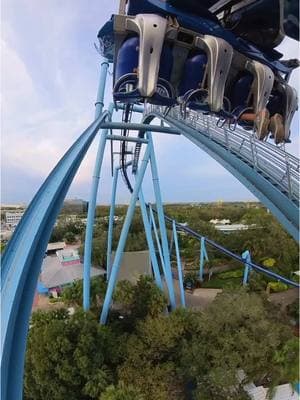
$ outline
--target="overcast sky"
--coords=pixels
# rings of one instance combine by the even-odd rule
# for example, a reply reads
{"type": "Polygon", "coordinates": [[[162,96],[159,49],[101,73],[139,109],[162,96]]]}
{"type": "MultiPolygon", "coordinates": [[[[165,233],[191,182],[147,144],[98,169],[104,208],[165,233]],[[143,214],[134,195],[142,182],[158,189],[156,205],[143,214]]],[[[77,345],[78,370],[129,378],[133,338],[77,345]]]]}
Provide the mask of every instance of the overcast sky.
{"type": "MultiPolygon", "coordinates": [[[[98,30],[111,15],[117,11],[119,1],[113,0],[2,0],[1,79],[1,89],[2,111],[1,118],[2,146],[1,163],[2,185],[1,203],[29,203],[33,196],[52,169],[74,141],[93,119],[94,113],[94,105],[97,89],[99,68],[101,60],[94,47],[98,30]]],[[[198,148],[182,137],[154,134],[163,198],[166,202],[255,200],[254,196],[222,167],[198,148]]],[[[91,179],[98,140],[96,140],[82,164],[67,196],[89,199],[91,179]]],[[[102,171],[98,202],[109,204],[111,185],[109,150],[108,148],[102,171]]],[[[298,153],[299,122],[297,117],[292,126],[292,143],[287,149],[294,154],[298,153]]],[[[297,42],[289,40],[279,47],[286,57],[296,57],[298,50],[297,42]]],[[[121,182],[117,200],[120,204],[129,200],[129,194],[121,182]]],[[[147,180],[144,185],[147,200],[152,200],[151,182],[147,180]]],[[[111,97],[111,80],[109,77],[106,93],[106,105],[111,97]]],[[[299,72],[292,77],[292,84],[299,82],[299,72]]]]}

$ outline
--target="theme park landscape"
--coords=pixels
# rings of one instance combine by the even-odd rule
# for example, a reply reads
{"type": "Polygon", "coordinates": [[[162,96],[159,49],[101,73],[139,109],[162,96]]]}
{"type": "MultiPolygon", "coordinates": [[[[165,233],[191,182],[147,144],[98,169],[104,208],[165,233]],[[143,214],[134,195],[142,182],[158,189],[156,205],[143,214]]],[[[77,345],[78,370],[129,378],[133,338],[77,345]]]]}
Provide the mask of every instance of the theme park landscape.
{"type": "Polygon", "coordinates": [[[0,360],[2,400],[299,400],[300,388],[299,365],[299,206],[300,202],[299,109],[299,2],[288,0],[48,0],[42,1],[4,0],[2,45],[4,83],[0,94],[4,104],[3,187],[0,240],[1,264],[1,345],[0,360]]]}
{"type": "MultiPolygon", "coordinates": [[[[141,400],[200,399],[252,399],[251,394],[264,390],[271,396],[278,387],[298,381],[298,360],[299,313],[298,290],[252,270],[247,284],[243,285],[244,265],[208,246],[203,281],[199,279],[200,242],[181,231],[178,236],[183,270],[186,308],[180,307],[179,290],[176,294],[178,308],[170,313],[166,290],[162,291],[155,285],[151,270],[145,264],[144,252],[148,249],[140,211],[137,207],[127,242],[125,255],[132,254],[136,256],[126,275],[119,280],[113,296],[113,304],[106,326],[99,325],[99,317],[106,290],[106,254],[109,206],[97,206],[93,242],[92,265],[100,273],[91,280],[91,305],[89,313],[82,310],[83,286],[81,278],[55,288],[45,288],[36,293],[31,320],[26,356],[24,398],[28,400],[52,399],[141,400]]],[[[253,261],[296,282],[299,258],[297,243],[287,234],[265,207],[258,203],[220,203],[177,204],[164,205],[167,216],[213,240],[237,254],[249,250],[253,261]]],[[[46,258],[58,258],[53,250],[63,242],[64,252],[73,251],[82,261],[85,231],[86,211],[73,209],[66,204],[59,217],[51,236],[46,258]]],[[[117,245],[127,206],[116,206],[114,229],[113,251],[117,245]]],[[[175,289],[178,285],[175,251],[171,238],[173,232],[168,228],[175,289]]],[[[1,220],[5,222],[5,212],[1,220]]],[[[43,270],[40,277],[42,285],[43,270]]]]}

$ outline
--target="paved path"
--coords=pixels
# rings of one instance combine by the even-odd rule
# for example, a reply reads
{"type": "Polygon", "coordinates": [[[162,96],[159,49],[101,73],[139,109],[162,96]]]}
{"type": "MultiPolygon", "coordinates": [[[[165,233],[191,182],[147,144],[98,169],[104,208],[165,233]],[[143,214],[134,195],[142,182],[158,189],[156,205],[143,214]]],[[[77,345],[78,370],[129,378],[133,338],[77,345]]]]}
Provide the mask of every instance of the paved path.
{"type": "Polygon", "coordinates": [[[273,293],[269,295],[269,300],[273,303],[279,305],[283,309],[285,309],[288,305],[292,303],[296,300],[299,299],[299,289],[297,288],[292,288],[285,291],[277,293],[273,293]]]}
{"type": "MultiPolygon", "coordinates": [[[[223,291],[220,289],[207,289],[203,288],[201,289],[195,289],[192,294],[188,291],[184,291],[185,295],[186,306],[190,308],[203,309],[211,303],[215,298],[218,293],[223,291]]],[[[174,282],[174,286],[176,302],[176,304],[178,307],[181,303],[179,284],[175,278],[174,282]]],[[[168,295],[166,286],[164,283],[164,291],[167,297],[168,295]]]]}

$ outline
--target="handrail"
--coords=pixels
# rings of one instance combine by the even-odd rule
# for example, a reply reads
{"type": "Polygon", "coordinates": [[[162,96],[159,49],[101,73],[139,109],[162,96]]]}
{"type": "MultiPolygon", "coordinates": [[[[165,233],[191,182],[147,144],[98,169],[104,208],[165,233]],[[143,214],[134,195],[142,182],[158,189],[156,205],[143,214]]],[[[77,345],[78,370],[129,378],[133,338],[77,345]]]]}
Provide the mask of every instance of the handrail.
{"type": "MultiPolygon", "coordinates": [[[[222,146],[245,162],[253,167],[256,171],[267,179],[282,192],[292,201],[298,205],[299,203],[299,175],[300,167],[298,158],[288,153],[283,149],[270,143],[259,141],[254,135],[253,131],[248,131],[238,126],[232,131],[225,127],[221,128],[216,126],[217,118],[211,115],[206,115],[189,110],[186,119],[181,113],[179,107],[174,107],[168,112],[168,116],[177,120],[195,129],[199,135],[205,135],[222,146]]],[[[152,105],[148,105],[146,113],[154,112],[164,117],[165,107],[152,105]]]]}

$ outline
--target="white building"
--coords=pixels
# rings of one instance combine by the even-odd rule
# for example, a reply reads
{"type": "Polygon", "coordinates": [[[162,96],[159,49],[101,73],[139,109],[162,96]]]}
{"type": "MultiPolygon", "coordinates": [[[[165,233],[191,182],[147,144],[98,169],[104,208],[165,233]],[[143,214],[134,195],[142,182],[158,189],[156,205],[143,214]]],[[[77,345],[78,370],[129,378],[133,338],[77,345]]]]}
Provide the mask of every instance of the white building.
{"type": "Polygon", "coordinates": [[[215,225],[220,225],[218,224],[223,225],[230,224],[230,219],[221,219],[223,220],[215,219],[211,219],[209,222],[215,225]]]}
{"type": "Polygon", "coordinates": [[[25,212],[6,212],[5,217],[7,227],[8,226],[12,227],[16,227],[19,222],[21,219],[24,213],[25,212]]]}

